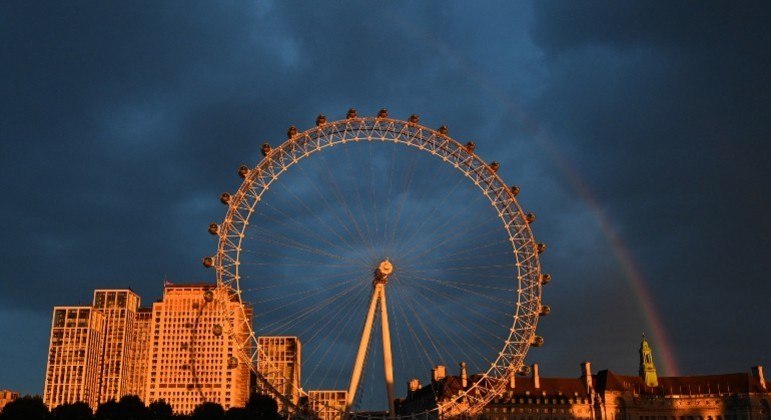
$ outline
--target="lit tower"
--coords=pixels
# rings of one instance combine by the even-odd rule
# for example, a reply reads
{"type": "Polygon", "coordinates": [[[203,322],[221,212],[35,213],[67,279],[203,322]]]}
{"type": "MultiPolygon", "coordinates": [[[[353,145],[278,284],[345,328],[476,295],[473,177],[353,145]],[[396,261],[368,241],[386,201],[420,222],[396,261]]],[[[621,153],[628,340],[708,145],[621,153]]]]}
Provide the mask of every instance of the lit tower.
{"type": "Polygon", "coordinates": [[[393,271],[393,264],[387,259],[379,263],[374,273],[373,288],[369,309],[365,321],[347,395],[346,411],[350,411],[352,407],[360,380],[367,349],[371,335],[376,310],[379,305],[380,312],[383,349],[385,379],[389,406],[389,416],[393,417],[395,413],[394,406],[394,386],[392,356],[385,288],[388,277],[393,271]]]}
{"type": "Polygon", "coordinates": [[[657,387],[658,385],[657,374],[655,366],[653,361],[652,350],[647,341],[644,334],[643,334],[639,352],[640,354],[639,375],[648,387],[657,387]]]}

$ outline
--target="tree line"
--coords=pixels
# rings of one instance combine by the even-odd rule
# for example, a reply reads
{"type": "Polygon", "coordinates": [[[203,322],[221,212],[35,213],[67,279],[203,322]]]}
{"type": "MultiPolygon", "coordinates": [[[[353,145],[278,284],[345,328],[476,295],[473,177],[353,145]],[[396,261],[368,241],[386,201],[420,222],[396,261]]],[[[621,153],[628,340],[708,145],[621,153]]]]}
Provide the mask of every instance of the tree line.
{"type": "Polygon", "coordinates": [[[243,420],[250,419],[279,420],[284,418],[278,412],[278,406],[275,400],[267,395],[253,394],[245,407],[235,407],[225,410],[219,403],[205,402],[197,406],[191,414],[174,414],[171,405],[163,400],[154,401],[147,406],[135,395],[124,396],[118,401],[113,400],[100,404],[94,412],[89,405],[83,402],[68,403],[56,407],[49,411],[40,396],[25,396],[17,399],[7,404],[0,413],[0,420],[243,420]]]}

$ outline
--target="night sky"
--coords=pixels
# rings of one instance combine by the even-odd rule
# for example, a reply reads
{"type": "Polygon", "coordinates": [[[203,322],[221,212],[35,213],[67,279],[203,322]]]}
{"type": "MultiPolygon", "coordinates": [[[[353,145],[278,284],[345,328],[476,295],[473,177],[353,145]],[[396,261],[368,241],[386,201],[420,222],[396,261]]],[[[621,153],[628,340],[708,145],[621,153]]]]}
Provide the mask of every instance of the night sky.
{"type": "Polygon", "coordinates": [[[528,354],[528,362],[540,362],[542,375],[577,377],[581,361],[629,375],[636,372],[640,334],[648,334],[660,373],[685,375],[747,371],[754,364],[771,365],[771,187],[771,4],[767,2],[589,2],[449,3],[445,2],[329,3],[271,2],[0,2],[0,165],[3,182],[0,285],[0,388],[42,394],[52,306],[90,303],[94,288],[131,287],[149,304],[161,296],[164,278],[177,282],[214,280],[199,262],[215,250],[216,242],[206,231],[207,224],[225,217],[217,196],[238,186],[237,165],[258,163],[262,141],[283,142],[288,125],[309,129],[320,112],[337,121],[350,106],[369,116],[384,106],[398,119],[417,112],[426,126],[449,125],[453,138],[475,141],[480,156],[503,163],[499,175],[522,188],[519,204],[539,215],[533,229],[538,240],[550,244],[541,264],[554,278],[543,294],[553,313],[538,325],[547,345],[528,354]]]}

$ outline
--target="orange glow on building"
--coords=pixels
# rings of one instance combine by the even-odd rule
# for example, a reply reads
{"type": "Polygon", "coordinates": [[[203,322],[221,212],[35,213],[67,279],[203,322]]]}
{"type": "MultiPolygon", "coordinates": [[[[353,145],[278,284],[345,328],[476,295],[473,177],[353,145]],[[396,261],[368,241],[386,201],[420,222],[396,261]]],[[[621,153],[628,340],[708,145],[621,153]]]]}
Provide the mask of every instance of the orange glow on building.
{"type": "Polygon", "coordinates": [[[105,318],[101,312],[88,306],[58,306],[54,308],[53,315],[43,401],[51,409],[62,404],[83,401],[95,410],[98,405],[99,378],[101,370],[100,361],[104,339],[105,318]]]}
{"type": "MultiPolygon", "coordinates": [[[[186,285],[166,285],[163,300],[153,304],[151,341],[146,404],[162,399],[169,403],[176,413],[189,413],[198,405],[204,402],[218,403],[225,409],[244,406],[248,400],[249,386],[249,366],[244,363],[232,363],[238,360],[238,351],[226,330],[231,324],[231,320],[225,319],[224,312],[232,315],[235,327],[247,330],[247,325],[243,320],[244,314],[251,318],[251,311],[242,311],[238,302],[228,301],[222,311],[215,306],[226,300],[214,286],[209,284],[190,284],[186,285]]],[[[248,331],[235,331],[235,335],[248,334],[248,331]]]]}
{"type": "Polygon", "coordinates": [[[20,394],[16,392],[4,389],[0,391],[0,412],[2,412],[3,408],[9,403],[19,398],[20,394]]]}
{"type": "Polygon", "coordinates": [[[152,320],[152,308],[139,308],[136,313],[136,318],[134,322],[133,334],[134,350],[134,364],[130,382],[133,388],[129,390],[129,394],[137,395],[143,401],[147,401],[147,386],[151,344],[152,320]]]}
{"type": "Polygon", "coordinates": [[[341,390],[312,390],[308,392],[309,408],[315,418],[322,420],[339,420],[343,418],[343,413],[346,407],[347,401],[347,391],[341,390]]]}
{"type": "Polygon", "coordinates": [[[112,400],[119,400],[123,395],[136,394],[138,390],[136,385],[132,383],[135,371],[134,366],[136,362],[134,328],[136,313],[140,305],[140,299],[138,295],[129,289],[98,289],[94,291],[93,308],[98,309],[105,317],[104,341],[101,359],[101,372],[99,378],[99,404],[112,400]]]}
{"type": "MultiPolygon", "coordinates": [[[[257,343],[259,349],[257,369],[275,389],[296,405],[299,401],[301,382],[301,343],[297,337],[289,336],[260,336],[257,343]]],[[[279,400],[279,412],[285,412],[286,406],[279,400]]]]}

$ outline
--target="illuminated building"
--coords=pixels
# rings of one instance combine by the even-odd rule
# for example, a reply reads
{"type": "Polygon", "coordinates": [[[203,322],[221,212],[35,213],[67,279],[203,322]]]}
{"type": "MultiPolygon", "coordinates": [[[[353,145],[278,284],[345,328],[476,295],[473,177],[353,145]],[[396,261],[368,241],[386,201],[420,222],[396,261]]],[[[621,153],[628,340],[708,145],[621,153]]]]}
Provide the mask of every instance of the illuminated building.
{"type": "Polygon", "coordinates": [[[43,402],[51,409],[62,404],[81,401],[87,403],[94,411],[98,405],[99,377],[101,370],[100,359],[104,342],[103,334],[105,325],[104,315],[99,311],[88,306],[58,306],[54,307],[45,382],[43,402]]]}
{"type": "Polygon", "coordinates": [[[308,407],[313,414],[314,418],[322,420],[339,420],[343,418],[342,413],[345,410],[347,402],[347,391],[341,390],[312,390],[308,392],[308,407]]]}
{"type": "Polygon", "coordinates": [[[20,396],[19,392],[15,392],[8,390],[4,389],[0,391],[0,412],[2,412],[2,409],[9,403],[19,398],[20,396]]]}
{"type": "Polygon", "coordinates": [[[249,382],[249,369],[246,364],[238,362],[237,353],[233,343],[225,329],[231,323],[221,314],[228,313],[234,314],[235,320],[233,324],[243,331],[235,331],[236,335],[249,336],[247,325],[243,320],[244,314],[251,319],[251,310],[243,311],[237,301],[227,302],[225,310],[218,310],[216,306],[226,299],[219,297],[215,285],[205,284],[167,285],[164,289],[163,301],[153,303],[151,340],[146,404],[162,399],[168,402],[177,413],[190,413],[198,405],[204,402],[218,403],[225,409],[244,406],[248,400],[249,382]]]}
{"type": "MultiPolygon", "coordinates": [[[[263,336],[258,338],[258,358],[257,369],[276,390],[296,405],[299,401],[301,381],[301,343],[297,337],[281,336],[263,336]]],[[[286,408],[279,399],[279,412],[283,412],[286,408]]]]}
{"type": "Polygon", "coordinates": [[[149,366],[151,343],[152,321],[152,308],[139,308],[136,313],[133,331],[134,355],[133,368],[130,374],[132,387],[129,391],[129,394],[136,395],[143,401],[147,401],[147,385],[149,366]]]}
{"type": "MultiPolygon", "coordinates": [[[[614,420],[734,420],[770,419],[769,406],[771,395],[761,366],[753,367],[751,372],[710,375],[669,377],[657,376],[653,362],[653,352],[644,337],[640,349],[639,376],[618,375],[606,369],[592,374],[590,362],[581,363],[581,376],[570,378],[557,378],[541,377],[538,364],[533,365],[529,377],[510,378],[504,391],[485,406],[480,418],[494,420],[526,420],[544,418],[559,420],[579,419],[614,420]]],[[[440,402],[445,399],[452,398],[479,378],[472,375],[464,386],[461,376],[434,375],[430,384],[422,388],[416,379],[409,383],[407,398],[398,401],[398,412],[403,415],[437,407],[435,395],[440,402]]]]}
{"type": "Polygon", "coordinates": [[[101,358],[101,371],[99,377],[99,402],[102,403],[111,400],[119,400],[122,396],[136,393],[138,389],[136,385],[132,383],[135,360],[134,324],[137,310],[140,304],[140,299],[138,295],[129,289],[98,289],[94,291],[93,307],[101,312],[105,317],[104,343],[101,358]]]}

